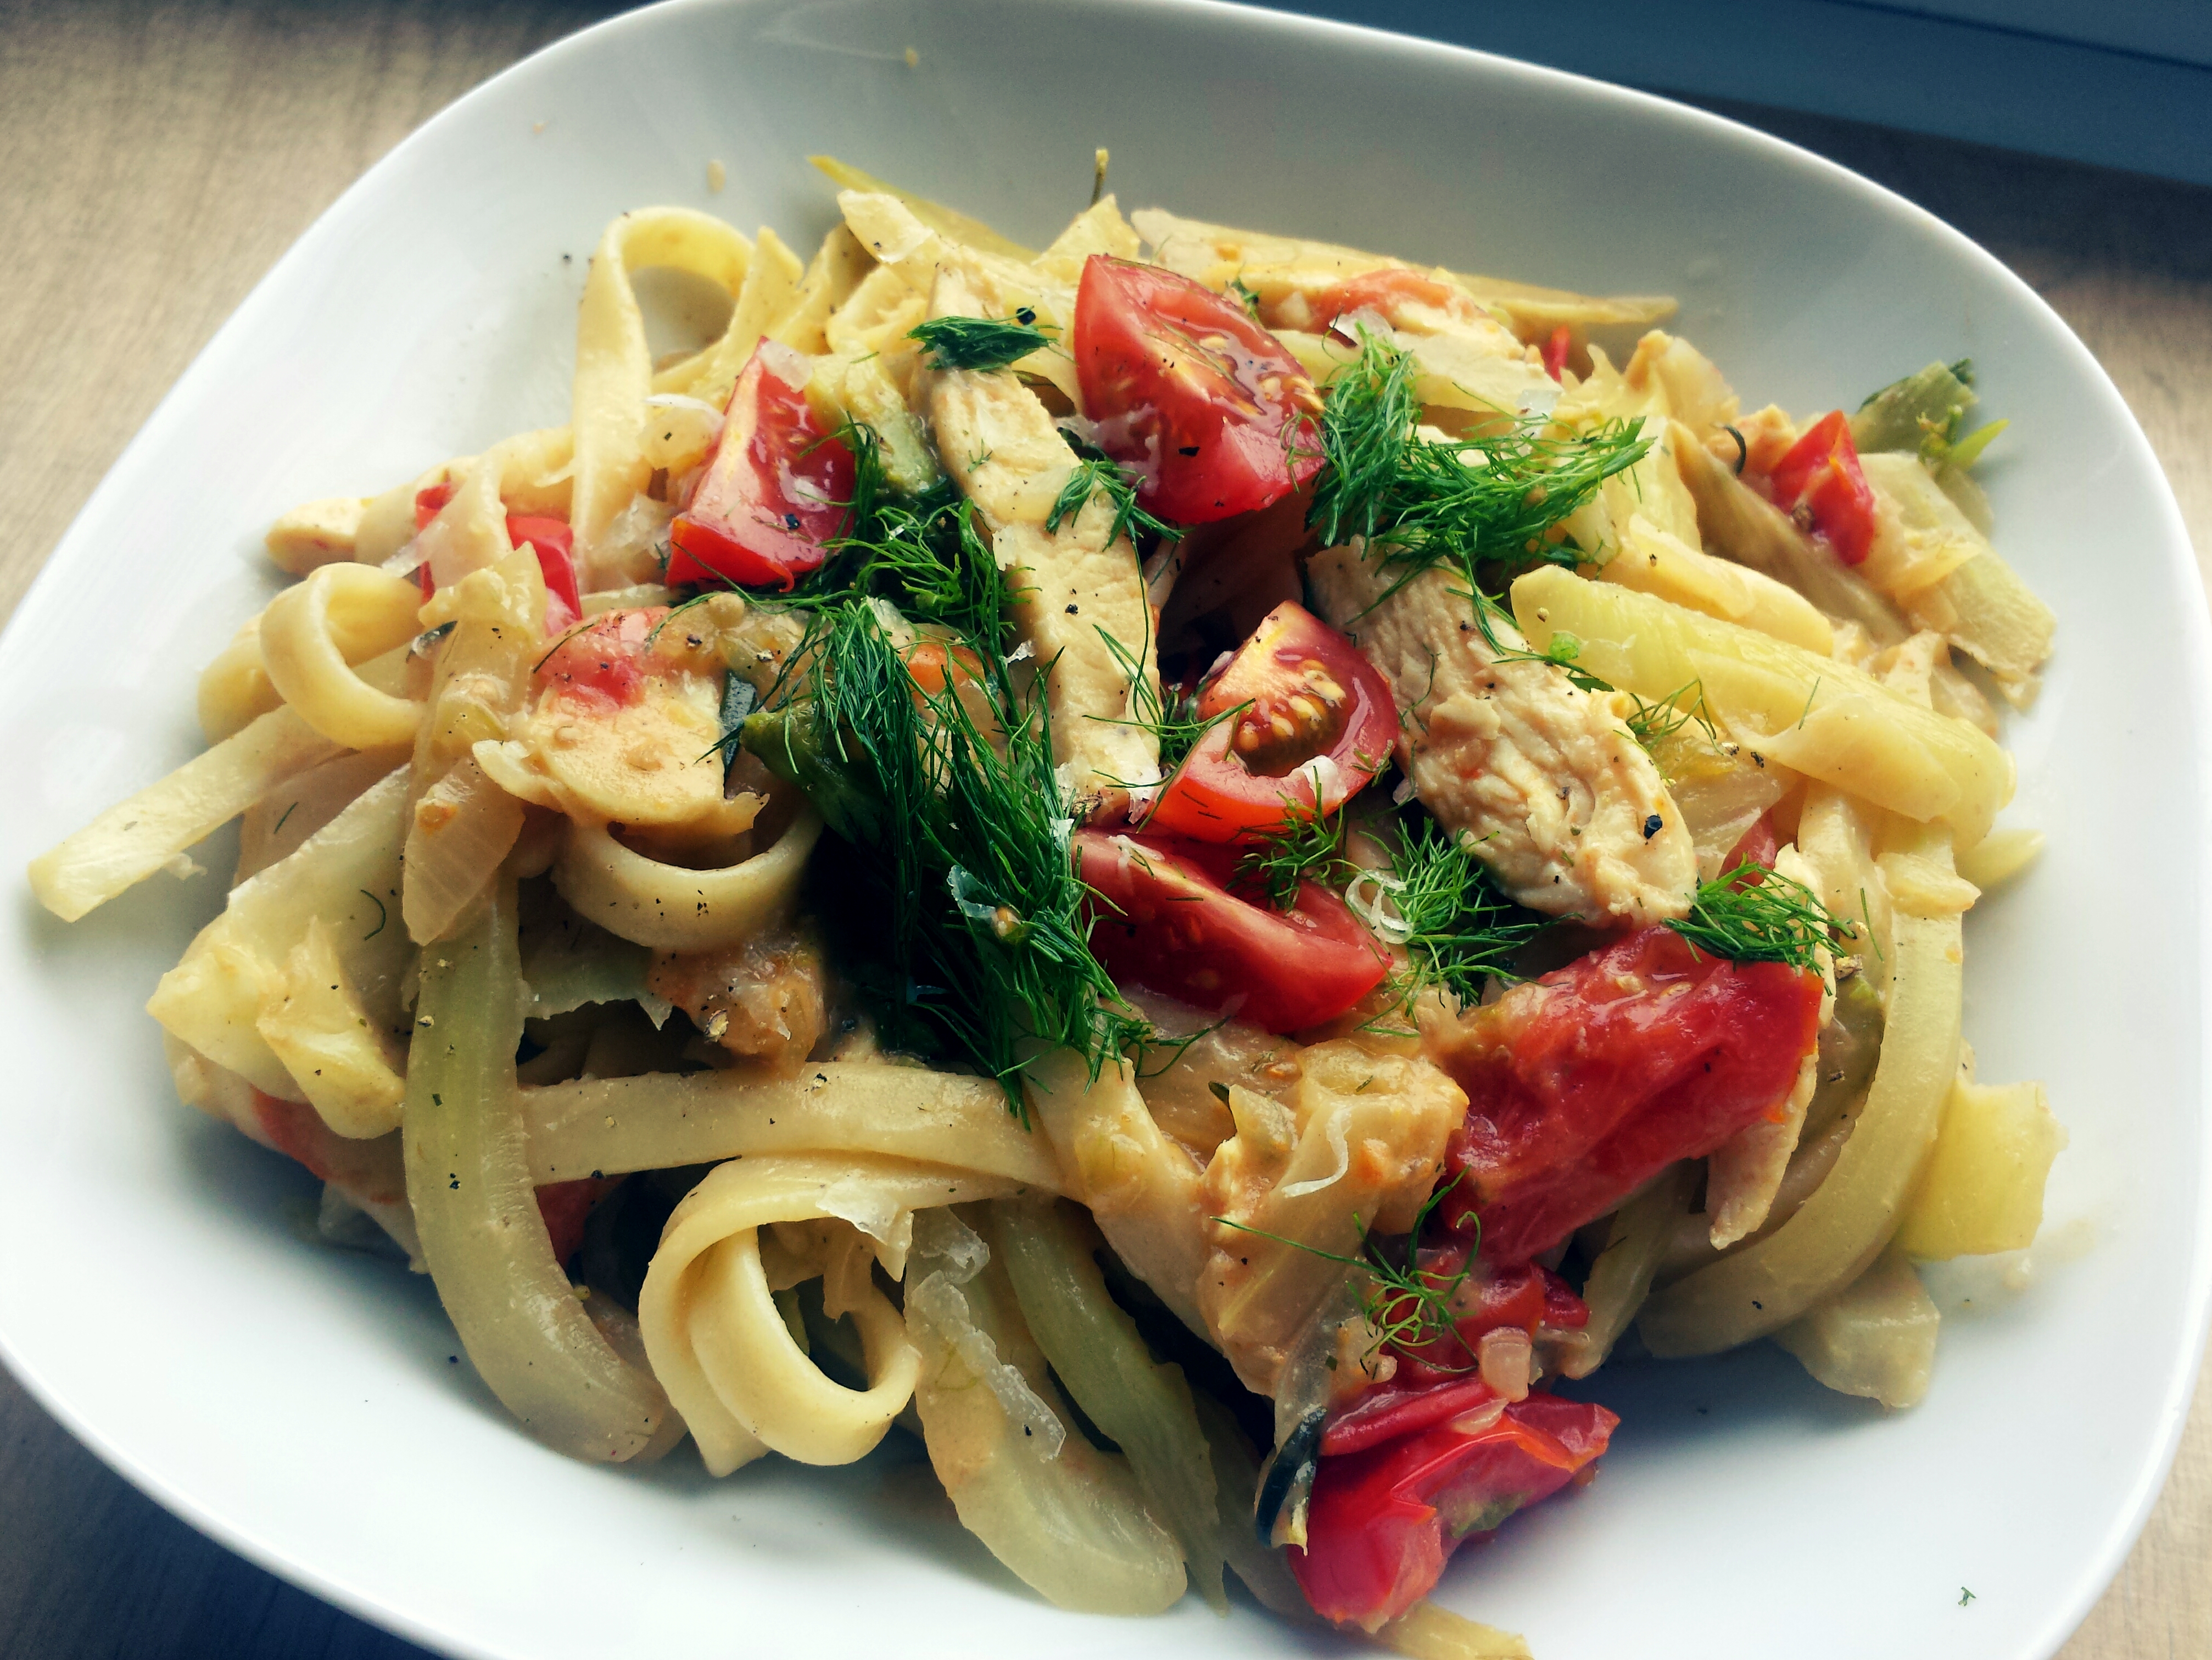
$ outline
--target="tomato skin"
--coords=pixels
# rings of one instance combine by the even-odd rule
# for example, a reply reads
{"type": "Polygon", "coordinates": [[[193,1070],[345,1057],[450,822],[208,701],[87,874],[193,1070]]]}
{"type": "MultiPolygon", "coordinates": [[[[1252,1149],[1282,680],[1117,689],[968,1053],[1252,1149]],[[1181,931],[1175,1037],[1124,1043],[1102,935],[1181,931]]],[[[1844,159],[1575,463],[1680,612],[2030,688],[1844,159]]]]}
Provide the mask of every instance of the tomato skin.
{"type": "MultiPolygon", "coordinates": [[[[509,543],[516,548],[529,544],[538,558],[548,593],[546,633],[558,634],[581,618],[580,600],[573,560],[573,531],[566,520],[552,515],[507,514],[505,520],[509,543]]],[[[417,491],[413,516],[419,533],[451,500],[458,487],[449,481],[417,491]]],[[[417,577],[425,601],[434,593],[434,581],[428,562],[418,567],[417,577]]]]}
{"type": "Polygon", "coordinates": [[[1080,389],[1101,449],[1136,476],[1142,504],[1162,519],[1185,524],[1208,522],[1269,506],[1310,479],[1321,465],[1316,446],[1300,436],[1304,418],[1321,407],[1317,392],[1294,356],[1235,303],[1188,278],[1158,267],[1095,253],[1085,264],[1070,336],[1080,389]]]}
{"type": "MultiPolygon", "coordinates": [[[[1723,873],[1735,871],[1747,863],[1771,870],[1778,853],[1778,841],[1768,814],[1761,812],[1722,862],[1721,869],[1723,873]]],[[[1755,884],[1757,877],[1746,878],[1747,883],[1755,884]]]]}
{"type": "MultiPolygon", "coordinates": [[[[1533,1337],[1540,1326],[1561,1331],[1583,1329],[1589,1322],[1589,1308],[1558,1274],[1535,1262],[1496,1264],[1481,1258],[1454,1297],[1456,1336],[1439,1335],[1418,1346],[1391,1345],[1399,1364],[1393,1383],[1417,1390],[1457,1380],[1474,1364],[1477,1347],[1486,1332],[1510,1328],[1526,1331],[1533,1337]]],[[[1438,1253],[1425,1253],[1425,1278],[1441,1290],[1450,1285],[1472,1246],[1465,1242],[1438,1253]]]]}
{"type": "Polygon", "coordinates": [[[1399,732],[1395,704],[1382,676],[1347,638],[1287,600],[1268,614],[1224,671],[1203,690],[1196,708],[1200,717],[1217,717],[1249,702],[1249,711],[1221,721],[1204,735],[1164,789],[1146,823],[1147,829],[1208,842],[1231,842],[1284,828],[1289,808],[1334,812],[1386,765],[1399,732]],[[1331,767],[1317,770],[1308,763],[1325,757],[1331,767]],[[1322,772],[1328,787],[1316,790],[1316,770],[1322,772]]]}
{"type": "MultiPolygon", "coordinates": [[[[1506,1406],[1494,1422],[1479,1430],[1462,1431],[1448,1420],[1341,1456],[1322,1455],[1308,1511],[1306,1546],[1288,1548],[1289,1565],[1315,1610],[1327,1619],[1374,1631],[1433,1590],[1449,1556],[1468,1536],[1492,1531],[1513,1513],[1548,1496],[1589,1468],[1604,1451],[1619,1418],[1601,1406],[1566,1401],[1540,1391],[1506,1406]]],[[[1478,1385],[1451,1385],[1473,1409],[1488,1395],[1478,1385]]]]}
{"type": "Polygon", "coordinates": [[[535,1194],[541,1218],[545,1224],[556,1262],[566,1264],[581,1245],[586,1223],[601,1197],[620,1183],[622,1177],[587,1177],[538,1186],[535,1194]]]}
{"type": "Polygon", "coordinates": [[[537,556],[548,593],[547,633],[557,634],[580,620],[582,616],[578,581],[572,557],[573,532],[566,520],[549,516],[507,515],[507,526],[510,541],[516,547],[529,545],[537,556]]]}
{"type": "Polygon", "coordinates": [[[1326,331],[1340,317],[1363,310],[1371,310],[1395,326],[1401,322],[1401,308],[1410,302],[1463,319],[1472,319],[1480,310],[1465,290],[1407,266],[1389,266],[1365,272],[1305,296],[1308,328],[1326,331]]]}
{"type": "Polygon", "coordinates": [[[1774,963],[1735,964],[1695,952],[1672,930],[1654,925],[1535,981],[1469,1014],[1440,1061],[1470,1098],[1467,1118],[1448,1141],[1444,1169],[1458,1183],[1442,1207],[1448,1227],[1464,1231],[1479,1220],[1482,1256],[1495,1263],[1524,1262],[1609,1209],[1668,1164],[1707,1153],[1784,1098],[1816,1037],[1821,986],[1818,976],[1774,963]]]}
{"type": "Polygon", "coordinates": [[[1542,351],[1543,365],[1547,374],[1555,382],[1561,381],[1572,347],[1572,333],[1568,325],[1561,324],[1555,327],[1547,338],[1542,351]]]}
{"type": "Polygon", "coordinates": [[[1840,410],[1822,417],[1775,464],[1768,478],[1776,504],[1794,514],[1802,510],[1815,533],[1826,540],[1846,565],[1856,566],[1866,559],[1877,528],[1875,499],[1863,475],[1846,416],[1840,410]]]}
{"type": "Polygon", "coordinates": [[[543,660],[533,674],[533,684],[540,690],[550,689],[591,708],[611,711],[634,703],[641,696],[646,673],[644,664],[653,629],[668,613],[668,607],[658,606],[605,612],[568,635],[543,660]]]}
{"type": "Polygon", "coordinates": [[[851,451],[823,429],[805,393],[806,360],[787,346],[763,340],[733,386],[718,445],[685,507],[671,525],[671,584],[731,584],[791,590],[798,576],[819,566],[826,556],[826,544],[840,533],[854,488],[855,464],[851,451]]]}
{"type": "Polygon", "coordinates": [[[1338,897],[1315,885],[1303,884],[1293,909],[1285,913],[1250,903],[1229,891],[1237,856],[1229,848],[1169,838],[1081,830],[1072,838],[1082,880],[1093,889],[1091,947],[1117,981],[1134,983],[1284,1034],[1316,1025],[1346,1011],[1382,980],[1390,958],[1338,897]]]}

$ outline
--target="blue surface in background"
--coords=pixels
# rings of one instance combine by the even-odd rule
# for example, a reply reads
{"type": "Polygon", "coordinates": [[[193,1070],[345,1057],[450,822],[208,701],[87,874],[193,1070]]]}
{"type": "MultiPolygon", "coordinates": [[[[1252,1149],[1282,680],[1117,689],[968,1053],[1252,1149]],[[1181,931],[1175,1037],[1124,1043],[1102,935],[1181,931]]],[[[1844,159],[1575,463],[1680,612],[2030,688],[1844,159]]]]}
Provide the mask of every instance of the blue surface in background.
{"type": "Polygon", "coordinates": [[[2212,6],[2201,0],[1932,0],[1916,9],[1841,0],[1592,0],[1571,6],[1505,0],[1263,0],[1273,7],[1443,40],[1654,90],[1792,108],[2212,185],[2212,6]]]}

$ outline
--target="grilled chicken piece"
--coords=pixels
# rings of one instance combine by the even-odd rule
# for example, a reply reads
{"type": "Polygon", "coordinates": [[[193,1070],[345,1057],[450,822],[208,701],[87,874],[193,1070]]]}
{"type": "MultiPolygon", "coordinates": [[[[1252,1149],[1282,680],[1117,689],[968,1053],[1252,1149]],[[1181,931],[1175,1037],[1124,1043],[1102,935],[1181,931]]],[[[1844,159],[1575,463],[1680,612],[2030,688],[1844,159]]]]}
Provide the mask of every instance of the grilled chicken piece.
{"type": "MultiPolygon", "coordinates": [[[[1048,531],[1046,521],[1074,469],[1075,459],[1042,402],[1011,372],[946,369],[927,374],[923,396],[940,458],[982,517],[999,565],[1007,575],[1012,617],[1037,663],[1048,668],[1047,698],[1056,760],[1066,768],[1080,818],[1109,816],[1126,803],[1127,791],[1158,782],[1158,734],[1137,721],[1142,705],[1158,692],[1152,625],[1137,556],[1127,537],[1111,537],[1113,511],[1101,493],[1048,531]],[[1129,675],[1109,638],[1139,673],[1129,675]]],[[[937,275],[931,306],[932,317],[988,315],[957,258],[948,257],[937,275]]]]}
{"type": "MultiPolygon", "coordinates": [[[[1630,736],[1608,698],[1577,689],[1559,667],[1540,660],[1501,660],[1474,622],[1455,575],[1439,567],[1421,574],[1384,599],[1393,577],[1348,546],[1316,555],[1309,574],[1324,616],[1354,638],[1389,683],[1401,715],[1397,755],[1422,801],[1448,830],[1475,837],[1475,850],[1515,900],[1549,914],[1578,916],[1594,924],[1656,922],[1684,915],[1698,879],[1694,842],[1650,756],[1630,736]]],[[[1491,629],[1506,653],[1527,649],[1509,621],[1496,618],[1491,629]]]]}

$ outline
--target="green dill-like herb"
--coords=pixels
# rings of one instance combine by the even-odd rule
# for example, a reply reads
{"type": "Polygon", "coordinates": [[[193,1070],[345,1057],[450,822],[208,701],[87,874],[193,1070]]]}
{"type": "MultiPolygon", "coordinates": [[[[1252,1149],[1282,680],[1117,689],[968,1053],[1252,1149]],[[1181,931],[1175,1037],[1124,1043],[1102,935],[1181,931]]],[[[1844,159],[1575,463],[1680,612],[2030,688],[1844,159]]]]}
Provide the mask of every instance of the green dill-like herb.
{"type": "Polygon", "coordinates": [[[1746,863],[1698,887],[1686,917],[1666,923],[1697,951],[1735,962],[1776,962],[1805,971],[1818,971],[1820,953],[1832,950],[1847,931],[1805,885],[1756,864],[1746,863]]]}
{"type": "Polygon", "coordinates": [[[931,366],[940,369],[991,370],[1004,368],[1050,344],[1051,325],[1037,326],[1036,312],[1024,307],[1006,319],[950,316],[926,320],[908,330],[908,337],[923,344],[931,366]]]}
{"type": "Polygon", "coordinates": [[[972,641],[988,643],[986,661],[997,661],[1006,623],[1005,581],[957,484],[947,477],[919,496],[905,496],[890,485],[876,433],[865,424],[848,423],[836,435],[854,458],[854,482],[842,532],[825,544],[824,563],[800,578],[789,595],[774,596],[771,603],[820,610],[847,598],[884,597],[915,620],[940,624],[972,641]]]}
{"type": "Polygon", "coordinates": [[[1649,752],[1655,745],[1693,723],[1702,729],[1709,740],[1717,743],[1718,735],[1705,709],[1701,681],[1694,679],[1662,698],[1652,702],[1630,693],[1636,706],[1625,722],[1632,738],[1649,752]]]}
{"type": "Polygon", "coordinates": [[[1468,845],[1425,815],[1401,827],[1389,879],[1378,884],[1396,916],[1389,931],[1406,949],[1410,964],[1401,989],[1407,1002],[1422,988],[1434,986],[1464,1007],[1480,1001],[1486,979],[1515,980],[1514,959],[1552,921],[1516,903],[1499,891],[1493,877],[1468,845]]]}
{"type": "MultiPolygon", "coordinates": [[[[1613,690],[1611,684],[1577,665],[1583,646],[1579,637],[1566,630],[1557,629],[1541,653],[1505,647],[1492,639],[1494,660],[1500,662],[1528,661],[1547,663],[1561,670],[1571,684],[1586,692],[1608,692],[1613,690]]],[[[1491,632],[1486,624],[1486,636],[1491,632]]]]}
{"type": "Polygon", "coordinates": [[[1284,825],[1250,845],[1241,857],[1235,873],[1238,887],[1261,892],[1277,910],[1288,910],[1294,904],[1301,884],[1309,880],[1338,889],[1358,873],[1345,856],[1348,825],[1341,807],[1331,813],[1285,797],[1284,825]]]}
{"type": "Polygon", "coordinates": [[[1183,533],[1138,506],[1136,485],[1114,460],[1071,436],[1069,440],[1079,458],[1071,475],[1053,503],[1046,520],[1047,532],[1056,532],[1065,520],[1079,514],[1095,495],[1103,495],[1114,512],[1108,542],[1140,532],[1177,540],[1183,533]]]}
{"type": "Polygon", "coordinates": [[[902,1045],[949,1051],[997,1078],[1020,1113],[1021,1045],[1031,1038],[1083,1053],[1093,1073],[1149,1035],[1149,1024],[1124,1001],[1092,950],[1041,689],[1018,693],[1001,664],[981,652],[981,687],[1000,732],[987,737],[951,680],[935,692],[917,685],[875,605],[848,597],[823,610],[775,704],[746,721],[744,743],[777,774],[800,785],[854,853],[849,874],[872,915],[884,918],[890,974],[875,988],[886,1005],[887,1036],[902,1045]]]}
{"type": "Polygon", "coordinates": [[[1256,321],[1260,319],[1261,302],[1259,294],[1243,281],[1240,271],[1239,275],[1231,278],[1226,286],[1225,292],[1239,302],[1250,318],[1256,321]]]}
{"type": "Polygon", "coordinates": [[[1351,1221],[1360,1235],[1356,1256],[1336,1253],[1218,1215],[1210,1220],[1366,1274],[1370,1285],[1361,1308],[1373,1335],[1367,1353],[1370,1359],[1387,1347],[1411,1352],[1441,1340],[1455,1343],[1466,1357],[1465,1365],[1449,1365],[1425,1356],[1425,1362],[1445,1372],[1462,1374],[1475,1371],[1479,1358],[1458,1330],[1453,1300],[1475,1267],[1480,1235],[1479,1224],[1457,1269],[1447,1276],[1420,1266],[1420,1241],[1430,1219],[1458,1182],[1457,1174],[1437,1185],[1418,1210],[1401,1245],[1393,1249],[1377,1239],[1354,1213],[1351,1221]]]}
{"type": "Polygon", "coordinates": [[[1608,421],[1584,433],[1561,433],[1550,416],[1510,417],[1498,430],[1442,441],[1419,436],[1416,367],[1410,355],[1362,329],[1360,356],[1331,380],[1319,428],[1323,466],[1307,520],[1328,545],[1362,537],[1370,555],[1396,576],[1393,589],[1433,566],[1444,563],[1461,573],[1473,593],[1498,588],[1507,576],[1532,562],[1578,564],[1583,553],[1553,533],[1559,522],[1587,502],[1604,480],[1632,466],[1650,450],[1640,418],[1608,421]]]}
{"type": "MultiPolygon", "coordinates": [[[[1157,687],[1142,669],[1151,642],[1146,639],[1144,650],[1133,651],[1101,626],[1097,635],[1130,689],[1132,714],[1123,717],[1091,716],[1109,724],[1127,725],[1152,734],[1158,745],[1161,777],[1170,777],[1210,730],[1249,709],[1249,702],[1237,704],[1209,716],[1199,714],[1199,693],[1191,687],[1157,687]]],[[[1136,787],[1139,781],[1117,781],[1126,787],[1136,787]]]]}

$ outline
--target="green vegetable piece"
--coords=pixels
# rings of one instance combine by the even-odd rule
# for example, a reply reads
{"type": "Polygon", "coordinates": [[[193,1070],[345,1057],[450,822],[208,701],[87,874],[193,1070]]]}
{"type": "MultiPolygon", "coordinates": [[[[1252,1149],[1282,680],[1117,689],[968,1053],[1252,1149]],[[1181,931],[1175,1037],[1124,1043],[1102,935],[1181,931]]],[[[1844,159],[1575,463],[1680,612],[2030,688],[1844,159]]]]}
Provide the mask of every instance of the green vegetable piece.
{"type": "Polygon", "coordinates": [[[1155,1362],[1134,1323],[1111,1299],[1092,1254],[1093,1245],[1066,1207],[997,1201],[992,1207],[994,1240],[1031,1333],[1077,1406],[1125,1453],[1147,1501],[1182,1545],[1191,1582],[1217,1611],[1225,1613],[1220,1520],[1208,1443],[1181,1368],[1155,1362]]]}
{"type": "Polygon", "coordinates": [[[1869,398],[1850,419],[1850,430],[1854,444],[1860,452],[1918,452],[1931,437],[1948,447],[1958,435],[1966,410],[1978,400],[1972,388],[1970,362],[1964,360],[1954,366],[1936,362],[1880,390],[1869,398]]]}
{"type": "Polygon", "coordinates": [[[817,705],[810,702],[753,713],[742,722],[740,743],[779,777],[803,790],[830,826],[841,838],[860,844],[877,839],[886,830],[883,800],[871,787],[866,765],[832,734],[826,733],[817,705]]]}
{"type": "Polygon", "coordinates": [[[592,1323],[556,1260],[536,1202],[514,1061],[524,1024],[514,877],[503,872],[475,917],[456,935],[423,949],[415,1029],[407,1067],[403,1147],[409,1199],[433,1281],[473,1365],[496,1395],[541,1442],[578,1458],[619,1462],[646,1452],[672,1408],[654,1379],[623,1360],[592,1323]]]}

